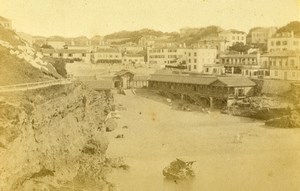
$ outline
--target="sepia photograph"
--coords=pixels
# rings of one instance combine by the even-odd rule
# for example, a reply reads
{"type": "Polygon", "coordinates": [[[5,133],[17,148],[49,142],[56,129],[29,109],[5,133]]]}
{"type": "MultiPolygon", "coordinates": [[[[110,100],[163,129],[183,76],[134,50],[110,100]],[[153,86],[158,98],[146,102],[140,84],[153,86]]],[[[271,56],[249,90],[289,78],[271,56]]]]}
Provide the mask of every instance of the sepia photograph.
{"type": "Polygon", "coordinates": [[[300,0],[0,0],[0,191],[300,191],[300,0]]]}

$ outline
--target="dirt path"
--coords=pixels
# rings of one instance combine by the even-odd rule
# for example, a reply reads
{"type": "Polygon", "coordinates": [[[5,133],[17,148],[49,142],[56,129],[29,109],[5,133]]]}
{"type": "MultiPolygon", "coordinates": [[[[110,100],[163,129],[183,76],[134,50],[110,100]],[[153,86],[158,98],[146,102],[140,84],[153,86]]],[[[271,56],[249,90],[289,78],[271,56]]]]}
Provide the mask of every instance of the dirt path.
{"type": "Polygon", "coordinates": [[[118,121],[120,128],[109,134],[110,140],[108,154],[113,157],[123,156],[131,168],[129,172],[115,170],[110,179],[119,185],[120,190],[145,190],[154,191],[158,190],[169,191],[180,190],[184,191],[209,190],[228,190],[232,191],[253,190],[299,190],[300,186],[300,129],[277,129],[264,127],[262,122],[249,119],[224,115],[217,112],[206,114],[195,112],[184,112],[171,109],[168,105],[138,96],[128,96],[116,95],[116,101],[128,108],[120,113],[122,118],[118,121]],[[197,161],[194,165],[196,176],[195,180],[184,182],[180,181],[176,183],[164,180],[161,170],[177,157],[187,157],[197,161]],[[124,134],[125,139],[115,139],[116,134],[124,134]],[[122,129],[122,125],[127,125],[129,129],[122,129]]]}

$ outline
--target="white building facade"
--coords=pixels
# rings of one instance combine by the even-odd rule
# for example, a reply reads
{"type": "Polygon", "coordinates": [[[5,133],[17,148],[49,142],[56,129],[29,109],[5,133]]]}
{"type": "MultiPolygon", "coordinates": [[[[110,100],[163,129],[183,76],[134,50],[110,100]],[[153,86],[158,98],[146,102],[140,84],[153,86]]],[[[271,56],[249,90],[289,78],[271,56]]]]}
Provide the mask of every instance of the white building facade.
{"type": "Polygon", "coordinates": [[[184,56],[185,49],[179,48],[163,47],[161,48],[148,48],[147,51],[147,58],[148,64],[153,65],[174,65],[178,64],[183,61],[185,61],[184,56]]]}
{"type": "Polygon", "coordinates": [[[296,51],[300,51],[300,37],[296,37],[293,32],[289,33],[288,32],[286,33],[282,33],[274,35],[272,38],[268,39],[268,52],[281,51],[292,50],[296,51]]]}
{"type": "Polygon", "coordinates": [[[233,30],[225,30],[227,31],[223,31],[219,33],[219,37],[224,40],[227,41],[229,46],[232,46],[236,44],[237,43],[241,43],[246,44],[246,33],[241,31],[233,30]]]}
{"type": "Polygon", "coordinates": [[[205,65],[213,65],[216,63],[217,53],[217,49],[215,48],[204,47],[202,48],[189,48],[185,49],[186,60],[187,70],[191,72],[195,72],[202,73],[205,65]]]}
{"type": "Polygon", "coordinates": [[[266,75],[265,78],[275,79],[282,80],[300,80],[300,51],[283,51],[279,52],[271,52],[261,56],[262,62],[262,68],[264,68],[268,70],[269,75],[266,75]]]}

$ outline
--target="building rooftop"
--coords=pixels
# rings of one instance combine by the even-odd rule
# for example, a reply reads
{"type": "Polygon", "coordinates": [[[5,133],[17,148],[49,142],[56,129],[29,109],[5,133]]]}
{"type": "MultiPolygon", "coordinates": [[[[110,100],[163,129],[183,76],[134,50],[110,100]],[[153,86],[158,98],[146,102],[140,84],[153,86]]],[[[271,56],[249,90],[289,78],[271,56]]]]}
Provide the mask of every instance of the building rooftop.
{"type": "Polygon", "coordinates": [[[121,70],[117,72],[113,75],[117,76],[121,76],[125,74],[129,73],[133,75],[135,73],[128,71],[130,70],[121,70]]]}
{"type": "Polygon", "coordinates": [[[285,57],[294,56],[292,57],[296,56],[300,56],[300,51],[297,51],[287,50],[285,51],[276,51],[267,53],[262,55],[262,56],[271,57],[285,57]]]}
{"type": "Polygon", "coordinates": [[[246,34],[246,32],[241,31],[234,29],[228,29],[230,30],[226,30],[219,33],[235,33],[246,34]]]}
{"type": "Polygon", "coordinates": [[[201,77],[197,76],[183,75],[165,74],[153,74],[152,76],[151,74],[149,81],[166,82],[176,83],[191,84],[204,85],[208,85],[214,82],[218,78],[211,76],[201,77]]]}
{"type": "Polygon", "coordinates": [[[224,54],[219,56],[221,57],[219,58],[250,58],[248,57],[252,58],[256,58],[257,56],[257,54],[224,54]]]}
{"type": "Polygon", "coordinates": [[[110,48],[97,48],[96,52],[103,53],[121,53],[118,49],[110,48]]]}
{"type": "Polygon", "coordinates": [[[150,77],[151,76],[145,75],[135,75],[133,78],[134,81],[148,81],[150,77]]]}
{"type": "Polygon", "coordinates": [[[149,81],[163,82],[178,83],[187,84],[206,85],[210,85],[217,82],[223,83],[225,87],[251,87],[256,85],[254,82],[249,79],[245,77],[231,77],[233,76],[227,77],[208,76],[202,75],[185,75],[157,74],[153,74],[152,76],[151,74],[149,81]]]}
{"type": "Polygon", "coordinates": [[[70,49],[72,50],[68,49],[42,49],[42,51],[41,49],[42,53],[87,53],[90,52],[84,49],[70,49]]]}
{"type": "Polygon", "coordinates": [[[259,32],[267,32],[271,30],[275,30],[278,28],[274,27],[260,27],[262,28],[258,28],[252,31],[252,33],[259,32]]]}
{"type": "Polygon", "coordinates": [[[217,81],[219,81],[224,84],[228,87],[244,87],[255,86],[256,84],[252,81],[249,79],[245,77],[217,77],[217,81]]]}

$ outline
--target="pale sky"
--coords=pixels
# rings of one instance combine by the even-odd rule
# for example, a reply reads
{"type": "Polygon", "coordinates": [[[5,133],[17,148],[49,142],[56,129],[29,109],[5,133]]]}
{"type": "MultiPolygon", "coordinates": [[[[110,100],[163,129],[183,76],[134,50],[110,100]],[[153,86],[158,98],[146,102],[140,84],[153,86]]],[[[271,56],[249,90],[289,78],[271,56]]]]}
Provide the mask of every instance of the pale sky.
{"type": "Polygon", "coordinates": [[[166,32],[177,31],[181,28],[186,27],[204,27],[210,25],[215,25],[220,26],[225,29],[235,28],[247,32],[251,28],[257,26],[281,26],[286,24],[291,21],[300,20],[300,0],[0,0],[0,15],[8,18],[13,21],[13,26],[16,30],[28,33],[34,35],[42,35],[46,36],[55,35],[59,35],[69,37],[84,35],[90,37],[97,34],[104,35],[122,30],[137,30],[143,28],[149,28],[166,32]]]}

